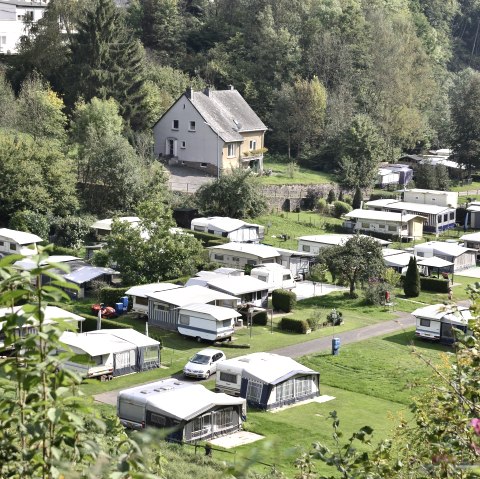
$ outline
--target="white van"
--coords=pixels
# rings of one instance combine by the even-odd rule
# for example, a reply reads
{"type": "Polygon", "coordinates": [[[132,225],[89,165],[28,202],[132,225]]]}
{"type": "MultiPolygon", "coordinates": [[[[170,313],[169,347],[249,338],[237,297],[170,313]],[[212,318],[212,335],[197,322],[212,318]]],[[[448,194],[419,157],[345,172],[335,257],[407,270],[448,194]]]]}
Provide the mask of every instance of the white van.
{"type": "Polygon", "coordinates": [[[291,270],[279,264],[273,263],[268,263],[252,268],[250,275],[251,276],[268,284],[268,292],[270,293],[277,289],[291,289],[295,288],[295,282],[291,270]]]}
{"type": "Polygon", "coordinates": [[[209,304],[192,304],[180,308],[177,327],[178,331],[181,335],[188,336],[196,338],[198,342],[205,341],[220,341],[230,339],[234,332],[235,320],[242,316],[235,309],[217,306],[209,304]]]}

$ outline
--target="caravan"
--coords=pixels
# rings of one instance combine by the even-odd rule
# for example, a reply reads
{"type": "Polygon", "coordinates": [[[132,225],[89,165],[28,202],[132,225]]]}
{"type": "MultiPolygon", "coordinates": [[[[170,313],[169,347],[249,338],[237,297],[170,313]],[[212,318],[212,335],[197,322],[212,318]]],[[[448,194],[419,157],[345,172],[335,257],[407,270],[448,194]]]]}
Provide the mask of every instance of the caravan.
{"type": "Polygon", "coordinates": [[[279,264],[273,263],[269,263],[253,268],[250,274],[251,276],[268,284],[268,293],[272,293],[275,289],[291,289],[295,288],[295,282],[291,270],[279,264]]]}

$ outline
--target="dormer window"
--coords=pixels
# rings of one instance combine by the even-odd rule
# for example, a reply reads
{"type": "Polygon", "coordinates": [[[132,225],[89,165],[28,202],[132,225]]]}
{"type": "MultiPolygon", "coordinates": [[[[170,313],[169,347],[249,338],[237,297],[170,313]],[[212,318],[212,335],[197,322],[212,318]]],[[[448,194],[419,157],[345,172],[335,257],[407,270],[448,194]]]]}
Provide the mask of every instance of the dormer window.
{"type": "Polygon", "coordinates": [[[195,121],[190,121],[189,124],[189,131],[196,131],[196,125],[195,121]]]}
{"type": "Polygon", "coordinates": [[[179,120],[173,120],[172,125],[172,129],[174,130],[178,130],[179,128],[179,120]]]}

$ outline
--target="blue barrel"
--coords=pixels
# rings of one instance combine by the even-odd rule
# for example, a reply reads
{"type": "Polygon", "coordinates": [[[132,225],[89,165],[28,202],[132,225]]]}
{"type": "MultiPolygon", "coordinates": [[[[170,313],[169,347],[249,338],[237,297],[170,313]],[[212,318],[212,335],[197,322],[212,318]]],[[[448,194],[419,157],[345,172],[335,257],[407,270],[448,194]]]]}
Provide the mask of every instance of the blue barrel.
{"type": "Polygon", "coordinates": [[[115,310],[118,316],[119,315],[123,314],[124,309],[124,305],[123,302],[117,302],[119,303],[115,303],[115,310]]]}
{"type": "Polygon", "coordinates": [[[340,342],[340,338],[333,338],[332,341],[332,355],[337,355],[339,354],[340,342]]]}
{"type": "Polygon", "coordinates": [[[123,306],[123,310],[125,313],[128,309],[129,300],[128,296],[124,296],[120,298],[121,303],[122,301],[123,306]]]}

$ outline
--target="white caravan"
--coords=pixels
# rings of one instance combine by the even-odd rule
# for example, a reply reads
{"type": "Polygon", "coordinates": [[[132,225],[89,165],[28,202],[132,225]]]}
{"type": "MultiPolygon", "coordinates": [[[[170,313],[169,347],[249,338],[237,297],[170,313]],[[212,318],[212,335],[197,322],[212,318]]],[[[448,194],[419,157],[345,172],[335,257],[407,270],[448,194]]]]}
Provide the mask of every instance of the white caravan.
{"type": "Polygon", "coordinates": [[[291,289],[295,288],[295,282],[291,270],[279,264],[273,263],[269,263],[253,268],[249,275],[268,284],[268,292],[270,293],[277,289],[291,289]]]}
{"type": "Polygon", "coordinates": [[[209,304],[191,304],[181,308],[179,312],[179,318],[177,327],[179,334],[196,338],[198,342],[205,341],[215,341],[230,340],[234,332],[235,319],[242,315],[232,308],[221,307],[209,304]]]}

